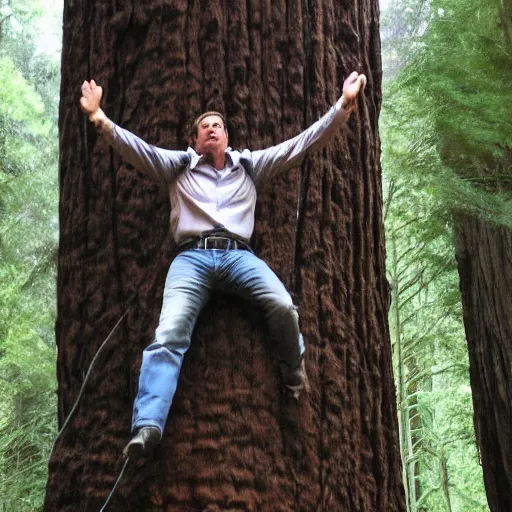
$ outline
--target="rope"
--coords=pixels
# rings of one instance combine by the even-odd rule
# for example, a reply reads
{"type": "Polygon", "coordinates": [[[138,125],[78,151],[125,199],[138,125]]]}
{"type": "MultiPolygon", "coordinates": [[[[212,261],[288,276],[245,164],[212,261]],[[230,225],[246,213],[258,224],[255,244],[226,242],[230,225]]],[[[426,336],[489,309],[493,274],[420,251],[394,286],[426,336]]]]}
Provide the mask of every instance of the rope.
{"type": "Polygon", "coordinates": [[[100,512],[104,512],[114,493],[118,485],[121,480],[125,470],[127,466],[130,459],[126,457],[126,459],[119,475],[115,483],[106,500],[104,504],[100,510],[100,512]]]}
{"type": "Polygon", "coordinates": [[[75,412],[82,397],[88,380],[92,371],[93,367],[100,355],[103,350],[129,311],[129,307],[118,321],[100,347],[97,351],[89,366],[87,373],[83,382],[77,398],[62,427],[58,433],[53,443],[52,448],[50,454],[50,458],[52,457],[56,444],[58,440],[68,425],[72,417],[75,412]]]}

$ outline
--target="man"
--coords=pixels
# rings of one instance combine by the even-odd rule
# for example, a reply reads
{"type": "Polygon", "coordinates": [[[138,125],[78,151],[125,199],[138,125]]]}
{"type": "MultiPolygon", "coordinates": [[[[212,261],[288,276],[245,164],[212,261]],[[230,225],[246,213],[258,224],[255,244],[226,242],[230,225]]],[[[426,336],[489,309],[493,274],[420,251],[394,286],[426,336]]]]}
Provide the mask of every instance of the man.
{"type": "Polygon", "coordinates": [[[272,338],[276,344],[284,389],[297,398],[300,391],[307,386],[304,358],[305,347],[299,329],[298,314],[289,294],[272,270],[251,251],[249,243],[253,230],[257,187],[281,173],[300,165],[306,153],[327,143],[349,117],[357,96],[366,83],[366,77],[354,72],[344,82],[342,96],[326,115],[296,137],[265,150],[237,152],[228,147],[228,134],[223,116],[217,112],[207,112],[198,117],[191,128],[188,151],[172,151],[149,145],[131,133],[115,125],[100,108],[102,89],[92,80],[82,84],[81,107],[96,127],[125,160],[167,186],[171,203],[170,230],[178,246],[179,253],[171,264],[166,280],[160,319],[153,342],[144,350],[137,397],[134,403],[132,426],[133,437],[124,450],[125,457],[135,457],[149,451],[160,441],[175,391],[184,355],[190,345],[191,337],[198,315],[214,290],[237,294],[260,307],[265,315],[272,338]]]}

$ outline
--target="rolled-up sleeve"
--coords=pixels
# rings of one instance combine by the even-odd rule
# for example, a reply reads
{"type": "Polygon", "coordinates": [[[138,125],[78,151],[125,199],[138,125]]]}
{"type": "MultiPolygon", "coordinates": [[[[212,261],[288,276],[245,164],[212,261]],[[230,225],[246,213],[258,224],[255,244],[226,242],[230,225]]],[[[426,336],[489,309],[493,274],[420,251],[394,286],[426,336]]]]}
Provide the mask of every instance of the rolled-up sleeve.
{"type": "Polygon", "coordinates": [[[114,149],[119,152],[122,158],[139,170],[146,173],[152,178],[160,182],[164,182],[168,183],[174,179],[179,169],[188,163],[191,157],[189,153],[182,151],[169,150],[150,145],[129,131],[114,124],[114,129],[111,134],[107,135],[107,139],[114,149]]]}
{"type": "Polygon", "coordinates": [[[305,156],[309,151],[318,149],[325,145],[336,133],[341,125],[347,120],[348,114],[342,107],[342,97],[338,102],[321,118],[300,134],[293,138],[266,149],[252,152],[253,178],[257,185],[270,180],[282,173],[301,164],[305,156]]]}

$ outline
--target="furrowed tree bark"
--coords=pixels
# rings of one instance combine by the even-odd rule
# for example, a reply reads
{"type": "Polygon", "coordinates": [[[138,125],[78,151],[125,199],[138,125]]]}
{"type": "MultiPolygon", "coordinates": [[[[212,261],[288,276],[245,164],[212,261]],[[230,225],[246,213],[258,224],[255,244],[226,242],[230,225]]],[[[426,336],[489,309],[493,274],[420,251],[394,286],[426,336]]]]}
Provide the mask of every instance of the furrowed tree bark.
{"type": "Polygon", "coordinates": [[[153,144],[171,148],[186,148],[186,123],[203,111],[213,109],[226,112],[232,147],[263,148],[295,135],[326,112],[341,93],[343,79],[354,69],[368,75],[368,85],[346,130],[328,148],[308,158],[300,169],[268,185],[260,195],[253,246],[294,293],[300,311],[312,391],[294,405],[280,395],[275,354],[260,313],[241,300],[217,294],[201,315],[185,362],[163,440],[152,457],[129,466],[108,510],[127,511],[404,511],[404,506],[387,315],[389,292],[385,277],[378,130],[381,72],[377,0],[346,2],[331,0],[226,2],[197,0],[125,2],[67,0],[65,7],[60,116],[60,250],[58,270],[58,342],[59,420],[61,426],[76,398],[88,366],[103,340],[126,309],[130,312],[95,369],[80,407],[60,439],[50,462],[45,511],[99,511],[122,466],[121,451],[129,436],[132,402],[135,394],[142,349],[149,344],[158,321],[164,279],[175,249],[168,233],[169,206],[166,192],[120,160],[78,111],[79,88],[84,79],[93,78],[104,87],[103,108],[113,120],[153,144]]]}
{"type": "Polygon", "coordinates": [[[484,220],[464,215],[458,215],[455,224],[456,230],[455,245],[459,271],[464,320],[469,352],[471,386],[473,395],[475,432],[481,456],[485,488],[490,509],[494,512],[504,512],[512,510],[512,432],[510,426],[512,421],[512,234],[508,228],[495,226],[484,220]]]}

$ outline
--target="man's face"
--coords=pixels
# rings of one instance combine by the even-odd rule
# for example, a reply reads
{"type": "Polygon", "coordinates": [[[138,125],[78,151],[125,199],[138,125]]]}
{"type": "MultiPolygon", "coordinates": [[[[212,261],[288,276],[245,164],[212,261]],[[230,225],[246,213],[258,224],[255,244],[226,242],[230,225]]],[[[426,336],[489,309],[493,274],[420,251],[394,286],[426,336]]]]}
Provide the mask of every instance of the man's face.
{"type": "Polygon", "coordinates": [[[223,152],[227,149],[228,139],[222,119],[219,116],[213,115],[202,119],[198,125],[195,143],[195,149],[197,153],[205,155],[220,151],[223,152]]]}

